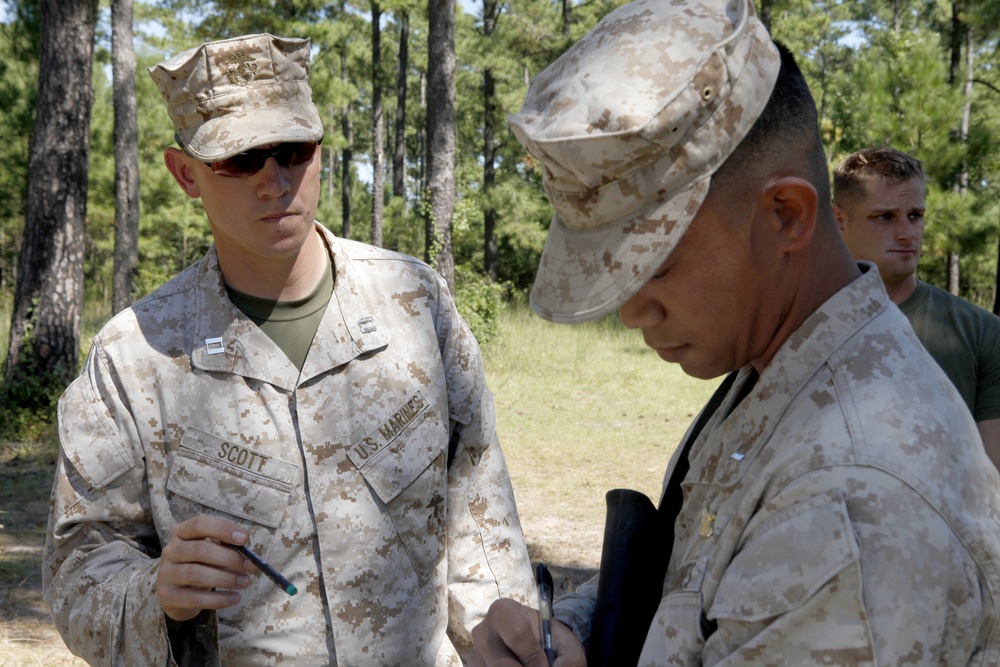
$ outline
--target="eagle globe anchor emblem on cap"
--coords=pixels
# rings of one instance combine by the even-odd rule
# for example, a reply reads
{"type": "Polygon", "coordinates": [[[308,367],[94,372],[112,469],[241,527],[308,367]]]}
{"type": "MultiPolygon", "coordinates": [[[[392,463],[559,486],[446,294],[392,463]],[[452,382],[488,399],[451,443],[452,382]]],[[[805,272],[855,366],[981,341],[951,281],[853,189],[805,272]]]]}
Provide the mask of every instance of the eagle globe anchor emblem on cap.
{"type": "Polygon", "coordinates": [[[253,80],[258,68],[257,64],[252,57],[245,52],[237,52],[234,56],[235,63],[229,63],[226,75],[230,85],[248,86],[253,80]]]}

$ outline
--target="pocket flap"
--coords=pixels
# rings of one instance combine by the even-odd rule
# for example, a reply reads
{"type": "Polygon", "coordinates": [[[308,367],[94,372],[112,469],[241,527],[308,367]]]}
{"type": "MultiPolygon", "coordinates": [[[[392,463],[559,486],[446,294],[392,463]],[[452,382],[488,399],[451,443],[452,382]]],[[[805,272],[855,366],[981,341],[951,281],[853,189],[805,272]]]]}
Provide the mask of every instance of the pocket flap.
{"type": "Polygon", "coordinates": [[[749,542],[736,554],[722,578],[708,616],[712,618],[730,618],[753,622],[777,616],[802,605],[837,574],[859,559],[859,550],[842,493],[829,493],[792,506],[770,517],[757,528],[749,542]]]}
{"type": "Polygon", "coordinates": [[[134,460],[123,442],[113,419],[104,403],[86,376],[80,376],[67,389],[58,406],[58,422],[61,445],[68,459],[91,488],[100,489],[105,487],[134,466],[134,460]]]}
{"type": "Polygon", "coordinates": [[[278,526],[287,508],[290,494],[298,480],[299,468],[295,465],[247,447],[192,428],[186,431],[171,467],[166,487],[169,491],[211,508],[273,528],[278,526]]]}
{"type": "Polygon", "coordinates": [[[387,504],[408,487],[446,450],[448,436],[446,430],[437,417],[437,411],[417,392],[383,424],[353,446],[348,456],[383,503],[387,504]]]}

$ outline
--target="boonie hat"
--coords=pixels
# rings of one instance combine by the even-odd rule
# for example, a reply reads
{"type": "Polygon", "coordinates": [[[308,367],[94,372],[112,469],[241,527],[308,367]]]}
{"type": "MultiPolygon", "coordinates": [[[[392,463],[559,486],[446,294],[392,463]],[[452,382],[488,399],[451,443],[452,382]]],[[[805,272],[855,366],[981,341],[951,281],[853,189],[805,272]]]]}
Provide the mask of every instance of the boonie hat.
{"type": "Polygon", "coordinates": [[[539,316],[561,324],[594,320],[614,310],[636,293],[664,262],[693,219],[708,192],[711,176],[745,137],[767,103],[780,67],[780,56],[749,0],[638,0],[615,10],[531,82],[520,113],[508,117],[514,134],[543,167],[543,184],[554,213],[531,295],[531,305],[539,316]]]}
{"type": "Polygon", "coordinates": [[[148,69],[167,105],[168,114],[174,126],[177,138],[190,156],[205,162],[219,161],[260,145],[278,142],[303,142],[319,140],[323,134],[323,126],[313,100],[308,80],[310,68],[310,39],[276,37],[269,34],[255,34],[202,44],[148,69]]]}

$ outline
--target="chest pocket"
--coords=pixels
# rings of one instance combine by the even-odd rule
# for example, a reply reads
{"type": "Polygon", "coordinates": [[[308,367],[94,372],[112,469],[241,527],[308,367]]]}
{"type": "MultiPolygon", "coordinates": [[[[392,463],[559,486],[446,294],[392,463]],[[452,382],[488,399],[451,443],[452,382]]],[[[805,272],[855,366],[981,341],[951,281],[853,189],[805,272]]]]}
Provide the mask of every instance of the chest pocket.
{"type": "Polygon", "coordinates": [[[445,554],[448,431],[438,412],[417,392],[378,427],[352,446],[349,457],[385,509],[421,583],[426,583],[445,554]]]}
{"type": "Polygon", "coordinates": [[[745,665],[771,664],[775,655],[781,655],[786,665],[813,663],[820,655],[833,664],[874,665],[873,637],[864,609],[860,563],[860,551],[842,492],[834,491],[783,508],[751,528],[752,536],[734,556],[720,580],[708,613],[718,624],[718,630],[705,645],[706,664],[739,650],[742,656],[756,655],[756,660],[746,659],[745,665]]]}
{"type": "MultiPolygon", "coordinates": [[[[290,496],[298,480],[299,470],[295,465],[239,444],[235,444],[211,434],[191,428],[186,431],[171,467],[166,487],[168,491],[200,505],[274,529],[279,525],[288,506],[290,496]]],[[[198,513],[204,511],[192,507],[191,512],[198,513]]],[[[190,516],[177,516],[179,521],[190,516]]]]}
{"type": "MultiPolygon", "coordinates": [[[[167,491],[173,495],[169,499],[171,510],[178,522],[212,509],[235,518],[237,522],[249,530],[251,547],[267,560],[276,529],[280,525],[290,504],[292,493],[298,484],[299,467],[265,453],[190,427],[185,433],[171,466],[166,486],[167,491]]],[[[243,629],[248,616],[262,595],[261,586],[269,585],[264,577],[258,576],[243,593],[239,605],[219,611],[218,622],[243,629]]]]}

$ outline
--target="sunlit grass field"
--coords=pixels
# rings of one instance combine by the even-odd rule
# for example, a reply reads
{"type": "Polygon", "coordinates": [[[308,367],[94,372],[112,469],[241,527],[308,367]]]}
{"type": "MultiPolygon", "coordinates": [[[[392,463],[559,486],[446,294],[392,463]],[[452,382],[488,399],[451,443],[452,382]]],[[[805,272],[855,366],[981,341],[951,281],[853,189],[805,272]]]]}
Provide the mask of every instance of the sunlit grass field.
{"type": "Polygon", "coordinates": [[[702,381],[685,376],[679,367],[664,362],[643,344],[641,333],[623,328],[615,315],[595,323],[580,325],[554,325],[535,316],[524,306],[505,310],[499,337],[484,347],[488,381],[496,399],[498,429],[510,470],[529,542],[542,533],[562,530],[599,552],[605,512],[605,493],[612,488],[632,488],[646,493],[655,501],[659,496],[664,471],[674,448],[718,381],[702,381]]]}

